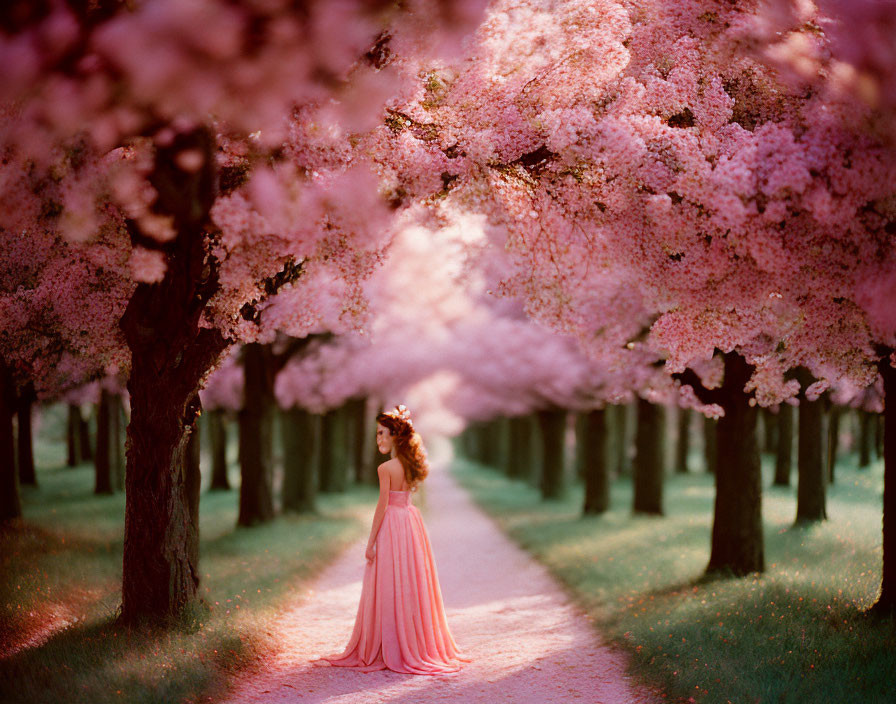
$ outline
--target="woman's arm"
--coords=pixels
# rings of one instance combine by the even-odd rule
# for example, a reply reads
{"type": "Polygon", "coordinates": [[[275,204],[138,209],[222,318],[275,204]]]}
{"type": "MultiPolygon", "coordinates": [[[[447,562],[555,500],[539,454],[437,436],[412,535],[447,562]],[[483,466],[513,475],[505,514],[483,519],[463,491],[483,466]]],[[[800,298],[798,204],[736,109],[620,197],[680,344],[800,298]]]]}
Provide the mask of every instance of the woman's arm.
{"type": "Polygon", "coordinates": [[[368,561],[372,561],[374,556],[374,547],[376,540],[384,515],[387,504],[388,505],[390,486],[390,480],[388,472],[385,467],[385,462],[378,467],[378,474],[380,489],[379,497],[373,519],[371,531],[367,546],[366,557],[368,561]]]}

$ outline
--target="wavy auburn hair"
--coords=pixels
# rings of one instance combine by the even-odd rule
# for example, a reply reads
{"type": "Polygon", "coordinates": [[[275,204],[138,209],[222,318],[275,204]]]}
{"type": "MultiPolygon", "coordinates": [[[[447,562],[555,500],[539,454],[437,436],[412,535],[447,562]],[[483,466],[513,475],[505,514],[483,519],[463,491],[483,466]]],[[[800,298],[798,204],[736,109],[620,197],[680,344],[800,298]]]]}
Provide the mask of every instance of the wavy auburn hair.
{"type": "Polygon", "coordinates": [[[427,455],[420,435],[414,430],[409,411],[403,406],[398,406],[392,411],[381,413],[376,417],[376,422],[389,430],[393,437],[397,456],[403,467],[405,478],[411,490],[416,491],[417,485],[425,479],[429,470],[427,455]]]}

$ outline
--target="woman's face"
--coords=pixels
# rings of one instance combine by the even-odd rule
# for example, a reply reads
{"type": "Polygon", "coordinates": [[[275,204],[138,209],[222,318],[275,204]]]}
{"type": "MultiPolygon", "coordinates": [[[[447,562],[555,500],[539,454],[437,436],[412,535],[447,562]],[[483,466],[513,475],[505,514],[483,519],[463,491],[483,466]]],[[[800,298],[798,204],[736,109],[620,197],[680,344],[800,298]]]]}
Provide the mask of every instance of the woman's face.
{"type": "Polygon", "coordinates": [[[390,430],[382,425],[377,424],[376,438],[377,448],[381,454],[388,454],[391,452],[394,442],[393,437],[390,430]]]}

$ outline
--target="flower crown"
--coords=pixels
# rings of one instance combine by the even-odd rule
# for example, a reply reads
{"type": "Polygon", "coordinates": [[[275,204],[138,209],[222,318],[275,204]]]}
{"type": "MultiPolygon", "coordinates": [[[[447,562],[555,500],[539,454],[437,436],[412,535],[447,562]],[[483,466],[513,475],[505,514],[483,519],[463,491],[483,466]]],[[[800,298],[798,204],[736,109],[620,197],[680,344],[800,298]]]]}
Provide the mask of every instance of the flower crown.
{"type": "Polygon", "coordinates": [[[389,416],[401,421],[407,425],[409,431],[413,432],[414,429],[410,412],[405,405],[402,404],[395,407],[395,409],[386,413],[389,416]]]}

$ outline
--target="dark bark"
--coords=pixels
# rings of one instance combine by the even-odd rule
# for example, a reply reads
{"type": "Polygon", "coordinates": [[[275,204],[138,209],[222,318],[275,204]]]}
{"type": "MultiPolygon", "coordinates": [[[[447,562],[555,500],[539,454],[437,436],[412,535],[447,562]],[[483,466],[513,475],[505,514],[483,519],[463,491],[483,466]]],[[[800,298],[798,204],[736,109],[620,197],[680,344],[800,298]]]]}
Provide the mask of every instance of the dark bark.
{"type": "Polygon", "coordinates": [[[627,476],[631,471],[629,455],[628,419],[629,409],[628,405],[614,405],[610,407],[611,431],[610,435],[612,444],[611,453],[611,470],[614,477],[627,476]]]}
{"type": "Polygon", "coordinates": [[[711,417],[704,416],[703,425],[704,447],[704,462],[707,473],[715,474],[717,470],[718,460],[718,448],[717,444],[718,432],[717,428],[718,424],[718,420],[711,417]]]}
{"type": "Polygon", "coordinates": [[[835,479],[836,465],[839,449],[839,436],[840,430],[841,408],[836,405],[832,405],[828,413],[828,417],[827,450],[826,454],[827,464],[827,479],[829,483],[834,483],[835,479]]]}
{"type": "Polygon", "coordinates": [[[871,459],[872,423],[876,421],[877,414],[861,409],[858,411],[859,417],[859,436],[858,440],[859,448],[859,468],[864,469],[870,467],[871,459]]]}
{"type": "Polygon", "coordinates": [[[16,451],[17,455],[19,480],[21,485],[37,486],[33,450],[32,415],[33,404],[36,399],[33,383],[29,381],[19,392],[16,404],[17,428],[17,444],[16,451]]]}
{"type": "Polygon", "coordinates": [[[86,418],[79,412],[78,423],[79,447],[81,452],[80,461],[85,462],[93,461],[94,455],[90,430],[90,412],[86,418]]]}
{"type": "Polygon", "coordinates": [[[126,508],[121,621],[127,624],[148,620],[167,620],[179,617],[195,601],[199,583],[198,558],[199,539],[195,488],[186,455],[200,405],[198,392],[201,378],[219,359],[229,343],[215,330],[195,327],[187,339],[166,335],[166,327],[161,326],[151,334],[141,332],[140,323],[146,313],[158,304],[151,295],[143,301],[133,297],[133,323],[126,311],[124,323],[132,351],[132,370],[128,383],[132,412],[127,432],[126,508]],[[170,358],[170,345],[184,351],[179,364],[170,358]]]}
{"type": "Polygon", "coordinates": [[[633,466],[634,475],[633,512],[646,514],[663,515],[663,497],[665,430],[663,407],[639,398],[637,404],[637,420],[633,466]]]}
{"type": "Polygon", "coordinates": [[[80,461],[79,433],[80,425],[80,408],[78,404],[68,403],[67,433],[67,466],[72,467],[76,466],[80,461]]]}
{"type": "Polygon", "coordinates": [[[606,414],[604,409],[595,409],[584,415],[580,434],[576,441],[581,450],[585,490],[583,514],[598,514],[607,511],[609,507],[609,487],[606,448],[606,439],[607,433],[606,414]]]}
{"type": "Polygon", "coordinates": [[[793,407],[786,403],[781,403],[778,412],[778,445],[776,449],[776,460],[774,486],[790,486],[792,470],[793,424],[793,407]]]}
{"type": "Polygon", "coordinates": [[[826,470],[823,449],[826,438],[824,431],[824,402],[822,398],[812,401],[805,398],[804,391],[815,380],[806,368],[799,368],[796,373],[802,388],[798,410],[797,491],[797,505],[796,524],[826,520],[826,470]]]}
{"type": "Polygon", "coordinates": [[[225,411],[219,407],[206,413],[208,423],[212,465],[211,490],[222,490],[227,491],[231,490],[227,469],[227,429],[228,425],[225,411]]]}
{"type": "Polygon", "coordinates": [[[507,473],[509,477],[517,479],[526,479],[530,475],[532,460],[532,434],[534,430],[531,421],[531,416],[527,415],[513,417],[509,419],[509,440],[507,473]]]}
{"type": "Polygon", "coordinates": [[[756,435],[757,408],[749,406],[749,398],[743,389],[750,375],[747,364],[741,356],[730,353],[726,355],[724,392],[728,396],[722,404],[726,415],[718,419],[717,434],[718,460],[716,475],[717,488],[713,524],[712,550],[707,572],[730,570],[737,575],[764,571],[764,545],[761,512],[761,471],[760,456],[756,435]]]}
{"type": "Polygon", "coordinates": [[[250,526],[272,520],[275,515],[273,496],[273,426],[275,407],[273,392],[273,381],[269,346],[256,343],[249,343],[243,346],[244,392],[243,404],[238,413],[239,437],[239,450],[238,455],[241,474],[238,525],[250,526]]]}
{"type": "Polygon", "coordinates": [[[292,408],[282,412],[281,423],[281,438],[284,457],[284,477],[282,493],[283,510],[298,513],[316,511],[316,501],[317,479],[315,471],[318,461],[317,454],[319,450],[319,423],[320,417],[300,408],[292,408]]]}
{"type": "Polygon", "coordinates": [[[170,145],[157,148],[155,167],[149,178],[158,195],[154,204],[155,211],[173,216],[176,238],[163,244],[144,237],[134,223],[128,222],[132,240],[165,252],[167,264],[164,280],[154,284],[138,283],[120,323],[131,352],[132,363],[128,383],[132,415],[127,430],[126,508],[120,624],[176,620],[188,613],[196,600],[199,581],[198,491],[187,460],[188,445],[200,410],[199,390],[203,381],[231,343],[218,331],[198,326],[202,310],[218,287],[214,258],[204,250],[206,233],[212,230],[207,214],[215,198],[214,141],[210,133],[202,129],[177,135],[170,145]],[[203,165],[197,171],[183,172],[176,166],[176,155],[185,149],[196,149],[205,156],[203,165]]]}
{"type": "Polygon", "coordinates": [[[95,471],[95,483],[94,494],[114,494],[110,456],[110,409],[109,392],[101,386],[100,399],[97,405],[97,422],[96,447],[94,463],[95,471]]]}
{"type": "Polygon", "coordinates": [[[688,463],[688,459],[690,444],[690,429],[692,413],[691,409],[685,408],[679,408],[677,422],[677,437],[675,459],[675,473],[684,474],[689,472],[688,463]]]}
{"type": "Polygon", "coordinates": [[[889,364],[889,357],[893,350],[885,350],[878,364],[879,370],[883,378],[884,392],[883,436],[884,472],[882,536],[882,577],[881,590],[877,600],[872,608],[875,613],[886,616],[892,616],[896,611],[896,403],[891,402],[896,398],[896,370],[889,364]]]}
{"type": "Polygon", "coordinates": [[[710,560],[706,569],[707,573],[730,572],[739,576],[764,571],[764,545],[761,512],[761,468],[757,429],[758,407],[749,405],[750,395],[743,391],[754,369],[737,352],[724,353],[724,378],[722,386],[716,389],[705,389],[696,374],[691,369],[680,375],[674,375],[684,383],[691,385],[703,403],[718,403],[724,410],[724,415],[717,420],[716,433],[717,460],[715,476],[716,486],[710,560]]]}
{"type": "Polygon", "coordinates": [[[542,454],[540,490],[543,499],[550,499],[562,496],[564,488],[565,437],[567,412],[563,409],[552,408],[537,411],[542,439],[542,454]]]}
{"type": "Polygon", "coordinates": [[[340,408],[328,410],[322,417],[320,438],[321,442],[319,457],[319,487],[321,492],[345,492],[347,483],[346,450],[344,441],[345,433],[345,415],[340,408]]]}
{"type": "Polygon", "coordinates": [[[19,482],[16,464],[13,419],[16,397],[13,377],[10,369],[2,359],[0,359],[0,523],[21,518],[22,512],[19,489],[19,482]]]}

